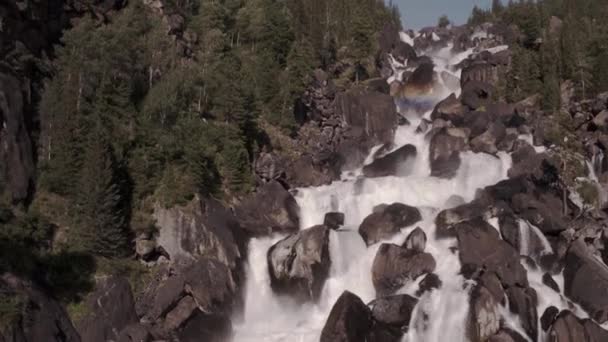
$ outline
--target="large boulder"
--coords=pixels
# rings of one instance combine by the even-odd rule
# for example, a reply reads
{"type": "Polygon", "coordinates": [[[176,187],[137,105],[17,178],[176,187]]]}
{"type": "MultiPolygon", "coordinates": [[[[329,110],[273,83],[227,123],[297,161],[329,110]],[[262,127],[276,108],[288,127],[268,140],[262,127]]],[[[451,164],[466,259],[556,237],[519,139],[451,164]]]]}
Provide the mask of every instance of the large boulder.
{"type": "Polygon", "coordinates": [[[386,155],[374,160],[372,163],[364,166],[362,171],[365,176],[370,178],[392,176],[407,176],[412,172],[413,164],[417,155],[416,147],[408,144],[386,155]]]}
{"type": "Polygon", "coordinates": [[[127,279],[122,277],[114,277],[102,280],[98,283],[95,291],[91,294],[87,300],[88,313],[77,325],[78,330],[83,341],[100,341],[117,340],[120,332],[130,324],[134,324],[138,322],[138,318],[136,314],[134,300],[130,285],[127,279]]]}
{"type": "Polygon", "coordinates": [[[473,138],[470,142],[471,150],[476,153],[483,152],[491,154],[494,154],[498,152],[497,145],[505,138],[506,134],[506,127],[500,121],[491,123],[486,131],[480,135],[473,138]]]}
{"type": "MultiPolygon", "coordinates": [[[[12,302],[6,300],[15,299],[14,305],[27,305],[27,310],[20,310],[12,323],[9,321],[3,322],[4,325],[0,334],[0,340],[5,341],[30,342],[80,342],[81,339],[64,308],[59,303],[37,286],[10,273],[5,273],[0,276],[0,291],[2,295],[3,305],[6,305],[6,310],[11,308],[7,305],[12,302]]],[[[18,310],[20,308],[12,308],[18,310]]]]}
{"type": "Polygon", "coordinates": [[[512,197],[512,207],[517,214],[532,224],[538,227],[543,233],[556,235],[568,228],[567,220],[563,214],[563,202],[559,197],[550,193],[533,194],[521,193],[512,197]]]}
{"type": "Polygon", "coordinates": [[[422,219],[420,212],[417,208],[398,203],[393,203],[378,210],[366,217],[361,224],[358,231],[368,246],[390,238],[399,232],[400,229],[414,224],[422,219]]]}
{"type": "Polygon", "coordinates": [[[372,315],[375,320],[382,323],[396,328],[402,331],[407,331],[407,329],[411,319],[413,311],[419,300],[409,295],[403,294],[401,295],[396,295],[377,299],[372,302],[372,315]]]}
{"type": "Polygon", "coordinates": [[[299,207],[293,196],[279,183],[275,181],[272,181],[259,188],[256,193],[251,195],[242,201],[235,209],[236,215],[240,222],[243,229],[248,233],[255,236],[269,234],[273,232],[291,232],[299,230],[299,207]]]}
{"type": "Polygon", "coordinates": [[[201,257],[216,259],[230,268],[235,268],[241,259],[244,240],[239,226],[231,212],[216,200],[196,198],[185,206],[177,206],[170,208],[164,208],[161,204],[156,204],[153,216],[159,229],[156,244],[164,249],[172,261],[185,260],[191,260],[201,257]]]}
{"type": "Polygon", "coordinates": [[[405,248],[419,252],[424,252],[426,246],[427,238],[425,232],[419,227],[417,227],[408,235],[403,245],[405,248]]]}
{"type": "Polygon", "coordinates": [[[581,320],[568,310],[564,310],[556,318],[548,332],[549,340],[552,342],[579,342],[577,341],[593,342],[608,341],[608,331],[603,329],[591,320],[581,320]]]}
{"type": "Polygon", "coordinates": [[[180,342],[198,342],[202,341],[209,342],[221,342],[230,341],[232,333],[232,324],[230,320],[227,316],[214,314],[210,314],[197,310],[193,316],[189,320],[185,322],[184,326],[177,333],[180,342]]]}
{"type": "Polygon", "coordinates": [[[509,307],[510,311],[518,316],[525,332],[532,341],[536,341],[538,334],[538,316],[537,309],[538,301],[536,292],[532,287],[525,288],[514,286],[506,290],[506,293],[509,300],[509,307]]]}
{"type": "Polygon", "coordinates": [[[397,245],[389,244],[382,244],[379,248],[373,262],[372,269],[372,281],[377,294],[380,296],[384,296],[392,294],[403,286],[409,282],[413,281],[420,276],[434,271],[436,266],[435,260],[431,254],[427,253],[422,253],[407,249],[397,245]]]}
{"type": "Polygon", "coordinates": [[[435,177],[446,178],[451,178],[455,176],[461,161],[460,156],[460,152],[465,150],[466,146],[466,139],[463,137],[450,135],[447,129],[442,129],[431,137],[430,148],[430,159],[431,175],[435,177]]]}
{"type": "Polygon", "coordinates": [[[479,218],[484,218],[488,211],[488,206],[480,201],[474,199],[474,201],[441,211],[435,219],[436,229],[436,238],[455,237],[457,232],[453,229],[457,224],[479,218]]]}
{"type": "Polygon", "coordinates": [[[464,118],[468,111],[468,108],[463,105],[453,93],[451,95],[437,104],[431,115],[431,120],[441,119],[452,122],[455,125],[460,125],[464,120],[464,118]]]}
{"type": "Polygon", "coordinates": [[[522,336],[517,332],[513,330],[506,328],[508,329],[503,328],[499,332],[489,338],[488,342],[529,342],[527,341],[529,340],[522,336]]]}
{"type": "Polygon", "coordinates": [[[295,298],[299,301],[314,301],[319,298],[324,284],[329,274],[330,265],[329,242],[329,236],[330,228],[320,225],[296,233],[278,242],[269,249],[267,256],[268,267],[270,275],[271,285],[274,291],[280,294],[286,294],[295,298]]]}
{"type": "Polygon", "coordinates": [[[332,308],[328,318],[322,330],[320,342],[359,342],[366,341],[366,337],[369,333],[373,324],[372,314],[369,308],[363,303],[359,297],[347,291],[345,291],[339,298],[332,308]]]}
{"type": "Polygon", "coordinates": [[[476,219],[471,221],[460,223],[455,228],[458,241],[459,255],[463,270],[466,270],[465,276],[469,277],[474,274],[479,270],[495,272],[505,287],[509,287],[515,285],[528,286],[527,273],[521,264],[519,258],[519,253],[509,244],[501,239],[497,230],[482,219],[476,219]]]}
{"type": "Polygon", "coordinates": [[[464,105],[468,106],[471,110],[476,110],[489,104],[491,100],[494,91],[494,87],[490,84],[480,81],[468,81],[463,87],[461,96],[461,100],[464,105]]]}
{"type": "Polygon", "coordinates": [[[601,261],[593,255],[591,250],[587,246],[583,239],[579,239],[572,243],[567,253],[565,267],[563,272],[564,278],[564,293],[589,313],[592,318],[601,324],[608,321],[608,267],[601,261]]]}
{"type": "Polygon", "coordinates": [[[498,332],[500,328],[500,318],[499,304],[491,293],[485,287],[477,285],[473,290],[470,297],[469,315],[467,322],[467,332],[468,336],[471,341],[487,341],[490,337],[498,332]]]}

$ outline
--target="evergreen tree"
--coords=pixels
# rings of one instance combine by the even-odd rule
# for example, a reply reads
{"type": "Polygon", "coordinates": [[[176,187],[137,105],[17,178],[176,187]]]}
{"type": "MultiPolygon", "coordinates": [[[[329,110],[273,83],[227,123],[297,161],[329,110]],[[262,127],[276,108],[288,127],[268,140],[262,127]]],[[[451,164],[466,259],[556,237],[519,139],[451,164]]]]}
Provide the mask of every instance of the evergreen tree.
{"type": "Polygon", "coordinates": [[[449,26],[450,25],[450,21],[447,16],[448,15],[442,15],[438,20],[438,27],[445,28],[449,26]]]}

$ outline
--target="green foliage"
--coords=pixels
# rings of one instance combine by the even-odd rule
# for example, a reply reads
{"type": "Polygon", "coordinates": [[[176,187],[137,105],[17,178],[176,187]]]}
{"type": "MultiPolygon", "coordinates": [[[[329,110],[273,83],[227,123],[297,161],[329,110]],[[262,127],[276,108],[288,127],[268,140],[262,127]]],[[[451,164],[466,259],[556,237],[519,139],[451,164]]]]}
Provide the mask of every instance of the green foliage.
{"type": "Polygon", "coordinates": [[[25,309],[25,304],[24,299],[20,296],[16,295],[12,293],[0,293],[0,332],[2,332],[16,323],[25,309]]]}
{"type": "Polygon", "coordinates": [[[449,26],[451,22],[447,16],[448,15],[441,15],[443,16],[439,17],[437,26],[443,28],[445,28],[449,26]]]}

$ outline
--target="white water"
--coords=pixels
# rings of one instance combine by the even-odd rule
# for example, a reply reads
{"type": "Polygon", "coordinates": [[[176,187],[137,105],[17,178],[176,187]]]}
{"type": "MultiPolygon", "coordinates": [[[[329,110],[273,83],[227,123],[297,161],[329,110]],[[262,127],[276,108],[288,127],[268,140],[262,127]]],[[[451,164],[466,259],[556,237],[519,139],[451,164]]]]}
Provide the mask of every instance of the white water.
{"type": "MultiPolygon", "coordinates": [[[[243,320],[235,326],[234,341],[239,342],[307,342],[318,341],[324,324],[333,305],[343,291],[348,290],[367,303],[376,297],[371,278],[372,263],[380,243],[367,247],[357,231],[359,225],[377,204],[399,202],[420,208],[423,220],[405,229],[389,240],[400,245],[417,225],[424,230],[428,239],[425,251],[432,254],[437,264],[435,272],[443,283],[440,289],[423,294],[413,313],[409,331],[402,339],[406,342],[444,342],[447,336],[453,342],[466,342],[465,329],[469,306],[469,290],[473,283],[460,276],[460,262],[457,254],[450,249],[456,245],[455,239],[434,240],[434,219],[440,211],[449,207],[449,197],[458,195],[468,202],[474,199],[476,190],[506,179],[512,161],[509,155],[502,153],[496,157],[485,154],[461,153],[462,162],[456,176],[449,180],[430,177],[429,144],[423,133],[415,133],[421,117],[402,109],[402,114],[408,117],[412,125],[399,127],[395,135],[394,150],[406,144],[414,145],[418,152],[413,168],[407,176],[396,176],[368,179],[362,177],[360,169],[343,174],[342,179],[325,186],[298,189],[296,199],[301,209],[301,230],[322,223],[325,213],[338,210],[346,215],[344,229],[330,232],[330,253],[331,263],[330,276],[325,285],[319,302],[315,304],[297,305],[287,298],[280,298],[274,295],[270,287],[266,258],[267,251],[281,236],[252,240],[249,245],[249,257],[247,273],[245,310],[243,320]]],[[[550,304],[563,308],[567,305],[562,296],[542,284],[540,271],[529,270],[530,283],[539,293],[539,317],[550,304]]],[[[466,58],[473,50],[453,56],[450,52],[451,46],[432,53],[437,72],[448,71],[459,78],[461,72],[450,67],[466,58]]],[[[461,89],[447,89],[440,81],[433,99],[436,103],[453,92],[458,95],[461,89]]],[[[521,332],[519,320],[502,308],[504,322],[521,332]]],[[[415,295],[420,279],[403,286],[399,293],[415,295]]],[[[537,233],[534,227],[521,225],[526,237],[537,233]]],[[[555,278],[563,289],[563,280],[559,276],[555,278]]],[[[371,162],[374,148],[365,162],[371,162]]]]}

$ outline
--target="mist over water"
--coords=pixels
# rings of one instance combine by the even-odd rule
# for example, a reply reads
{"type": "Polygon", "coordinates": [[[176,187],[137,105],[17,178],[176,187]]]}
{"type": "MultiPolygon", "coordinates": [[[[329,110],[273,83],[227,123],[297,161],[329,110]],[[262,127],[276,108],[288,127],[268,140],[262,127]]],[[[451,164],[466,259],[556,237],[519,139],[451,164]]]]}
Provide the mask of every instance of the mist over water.
{"type": "MultiPolygon", "coordinates": [[[[301,209],[301,230],[323,223],[326,212],[337,211],[345,213],[345,226],[339,230],[330,232],[331,270],[320,299],[316,304],[297,305],[289,299],[276,296],[271,290],[266,258],[267,249],[284,236],[256,239],[250,242],[247,272],[245,312],[242,322],[235,325],[235,341],[268,342],[288,341],[303,342],[318,341],[323,327],[333,305],[344,290],[357,294],[366,304],[376,297],[371,277],[372,264],[380,243],[367,247],[357,230],[364,218],[370,214],[376,205],[398,202],[419,208],[423,220],[412,226],[404,228],[388,242],[401,244],[415,227],[423,228],[428,238],[425,251],[433,255],[437,263],[435,272],[443,283],[441,288],[423,294],[414,310],[408,331],[402,339],[407,342],[423,341],[428,342],[445,341],[446,336],[452,342],[467,341],[465,329],[469,308],[469,291],[474,284],[460,276],[460,264],[455,239],[435,240],[435,217],[442,210],[450,207],[450,197],[459,196],[466,202],[473,200],[476,190],[496,183],[507,178],[507,172],[511,166],[511,157],[504,152],[495,156],[465,152],[461,154],[462,161],[456,176],[449,180],[432,177],[429,162],[429,140],[425,139],[426,132],[417,133],[416,129],[424,117],[430,118],[430,111],[420,114],[405,106],[398,109],[409,120],[410,125],[399,126],[395,134],[393,151],[407,144],[415,145],[418,153],[412,167],[402,176],[364,178],[360,169],[343,172],[341,180],[325,186],[297,189],[296,199],[301,209]]],[[[434,61],[437,74],[444,72],[457,78],[461,72],[452,68],[471,54],[472,50],[453,55],[449,46],[428,54],[434,61]]],[[[539,271],[529,270],[530,281],[539,293],[539,318],[546,307],[564,302],[560,295],[543,285],[539,271]]],[[[433,105],[453,93],[459,95],[460,87],[450,87],[439,77],[430,99],[433,105]]],[[[415,296],[420,279],[416,279],[397,292],[415,296]]],[[[505,309],[502,317],[515,330],[521,331],[518,320],[505,309]]],[[[527,235],[537,235],[535,229],[521,224],[527,235]]],[[[365,163],[373,161],[374,147],[365,163]]],[[[557,282],[564,282],[558,276],[557,282]]]]}

